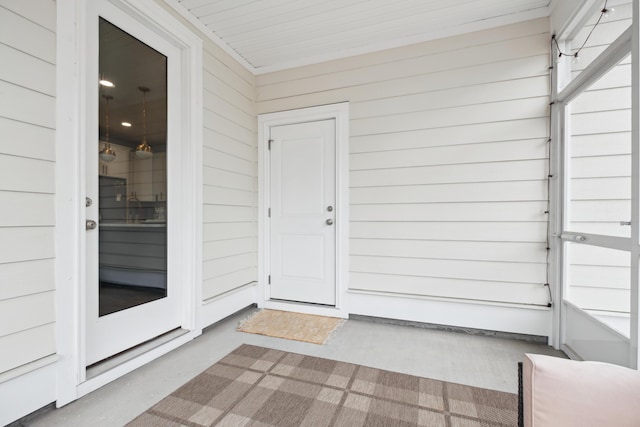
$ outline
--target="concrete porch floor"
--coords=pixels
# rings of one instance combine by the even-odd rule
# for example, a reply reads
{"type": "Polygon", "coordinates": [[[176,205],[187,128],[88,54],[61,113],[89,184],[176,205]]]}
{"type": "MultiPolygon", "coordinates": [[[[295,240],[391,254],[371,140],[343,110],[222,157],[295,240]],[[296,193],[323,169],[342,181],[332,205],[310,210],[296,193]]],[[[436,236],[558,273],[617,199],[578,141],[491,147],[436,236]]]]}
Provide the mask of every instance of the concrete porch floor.
{"type": "Polygon", "coordinates": [[[517,389],[517,362],[522,360],[525,352],[567,357],[562,353],[546,345],[510,339],[473,335],[361,320],[348,320],[329,342],[323,346],[238,332],[236,328],[239,322],[253,313],[257,309],[249,309],[240,312],[206,329],[201,336],[180,348],[62,408],[49,411],[23,424],[36,427],[71,426],[113,427],[125,424],[240,345],[245,343],[353,363],[425,377],[515,393],[517,389]]]}

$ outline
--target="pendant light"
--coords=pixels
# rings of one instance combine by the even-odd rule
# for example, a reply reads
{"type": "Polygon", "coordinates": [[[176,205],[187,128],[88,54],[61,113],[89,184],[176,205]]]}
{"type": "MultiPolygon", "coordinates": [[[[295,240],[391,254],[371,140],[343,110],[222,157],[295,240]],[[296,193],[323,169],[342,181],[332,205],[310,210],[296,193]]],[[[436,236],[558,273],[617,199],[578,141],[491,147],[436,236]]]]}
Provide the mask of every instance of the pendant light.
{"type": "Polygon", "coordinates": [[[136,158],[141,159],[149,159],[153,157],[153,152],[151,146],[147,143],[146,136],[146,95],[150,90],[148,87],[140,86],[138,88],[143,94],[143,107],[142,111],[143,117],[143,141],[137,146],[135,150],[135,154],[136,158]]]}
{"type": "Polygon", "coordinates": [[[109,102],[114,98],[109,95],[102,95],[106,100],[105,128],[105,141],[103,149],[99,153],[99,157],[102,161],[107,162],[113,161],[116,157],[116,152],[110,147],[109,136],[109,102]]]}

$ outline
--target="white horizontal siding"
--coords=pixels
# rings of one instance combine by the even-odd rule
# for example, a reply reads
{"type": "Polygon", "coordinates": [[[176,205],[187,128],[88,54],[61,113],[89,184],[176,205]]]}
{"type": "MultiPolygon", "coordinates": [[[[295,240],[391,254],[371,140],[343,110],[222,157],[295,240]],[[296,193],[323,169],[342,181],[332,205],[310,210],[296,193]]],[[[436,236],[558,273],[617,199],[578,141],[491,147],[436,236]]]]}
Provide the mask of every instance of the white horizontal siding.
{"type": "Polygon", "coordinates": [[[27,295],[0,301],[0,312],[12,321],[0,323],[0,337],[2,337],[54,322],[55,318],[53,291],[27,295]],[[24,307],[31,307],[26,311],[24,307]]]}
{"type": "Polygon", "coordinates": [[[50,143],[55,139],[55,129],[36,126],[30,123],[21,122],[6,118],[0,116],[0,134],[4,136],[0,140],[0,154],[17,156],[35,159],[53,161],[55,157],[54,152],[54,144],[50,143]]]}
{"type": "Polygon", "coordinates": [[[526,242],[541,242],[545,240],[540,235],[546,228],[546,223],[510,222],[410,222],[402,220],[398,220],[394,222],[378,222],[372,221],[351,223],[351,237],[356,238],[386,239],[447,240],[451,241],[526,242]]]}
{"type": "Polygon", "coordinates": [[[546,200],[546,181],[541,179],[537,181],[480,182],[456,184],[438,184],[415,186],[364,187],[351,189],[351,204],[384,204],[407,203],[433,203],[452,202],[456,203],[471,202],[529,201],[535,201],[546,200]]]}
{"type": "Polygon", "coordinates": [[[542,19],[515,25],[282,72],[257,76],[258,111],[262,113],[350,100],[350,248],[351,290],[546,306],[549,297],[543,285],[546,280],[546,257],[549,87],[548,72],[548,20],[542,19]]]}
{"type": "Polygon", "coordinates": [[[589,310],[608,311],[622,313],[628,313],[630,309],[630,254],[627,252],[585,245],[570,244],[569,259],[569,278],[568,299],[582,308],[589,310]]]}
{"type": "MultiPolygon", "coordinates": [[[[631,78],[630,62],[628,56],[571,103],[570,178],[570,218],[569,229],[573,231],[623,237],[630,237],[630,227],[620,225],[620,221],[629,221],[631,217],[631,78]]],[[[569,286],[567,298],[582,309],[628,313],[630,309],[630,282],[629,253],[584,245],[571,244],[569,255],[568,282],[569,286]]],[[[606,18],[596,27],[580,55],[580,61],[573,65],[573,76],[577,75],[631,25],[631,3],[615,5],[616,13],[606,18]]],[[[582,44],[598,18],[597,12],[576,37],[574,44],[582,44]]]]}
{"type": "MultiPolygon", "coordinates": [[[[416,57],[416,45],[409,45],[384,51],[384,58],[379,55],[363,55],[290,69],[274,73],[260,75],[259,84],[264,85],[293,80],[305,77],[310,77],[358,68],[366,68],[383,63],[390,63],[416,57]]],[[[538,20],[532,20],[519,23],[518,25],[491,29],[474,33],[474,44],[483,45],[506,40],[510,37],[523,37],[528,35],[541,34],[538,20]]],[[[469,36],[465,34],[446,38],[442,38],[420,44],[420,56],[428,56],[469,47],[469,36]]]]}
{"type": "Polygon", "coordinates": [[[377,64],[373,64],[368,67],[365,74],[360,66],[352,69],[305,78],[300,78],[258,87],[258,101],[291,96],[307,91],[310,86],[315,91],[324,91],[415,76],[419,74],[428,75],[434,73],[496,63],[503,61],[529,57],[537,55],[544,55],[548,50],[548,40],[543,32],[537,34],[515,37],[498,41],[484,45],[473,44],[465,48],[428,55],[421,55],[417,48],[414,56],[397,61],[389,62],[382,60],[377,64]]]}
{"type": "Polygon", "coordinates": [[[468,260],[523,263],[532,262],[540,264],[546,262],[546,245],[542,242],[506,242],[434,240],[422,240],[408,239],[402,240],[361,238],[352,238],[350,244],[350,253],[354,255],[384,257],[419,258],[453,260],[468,260]]]}
{"type": "Polygon", "coordinates": [[[239,288],[244,284],[254,282],[257,276],[257,267],[250,267],[217,276],[209,278],[204,280],[203,290],[204,294],[221,295],[239,288]]]}
{"type": "Polygon", "coordinates": [[[490,281],[482,281],[475,278],[471,280],[453,279],[442,277],[410,276],[363,273],[353,272],[350,276],[351,288],[355,290],[376,291],[376,292],[402,294],[410,296],[430,297],[485,301],[488,294],[499,294],[504,302],[528,305],[532,303],[529,295],[534,294],[540,297],[535,302],[542,305],[547,303],[542,284],[537,283],[533,284],[490,281]]]}
{"type": "Polygon", "coordinates": [[[350,156],[350,165],[352,170],[386,169],[463,164],[481,164],[512,161],[517,160],[534,160],[545,159],[547,148],[547,139],[542,139],[529,140],[509,141],[467,145],[445,146],[389,151],[362,153],[355,153],[350,156]]]}
{"type": "Polygon", "coordinates": [[[51,279],[54,275],[54,259],[41,259],[39,260],[31,260],[19,262],[6,262],[0,263],[0,301],[32,294],[36,294],[50,291],[54,289],[54,283],[51,279]],[[15,283],[20,283],[20,286],[16,286],[15,283]]]}
{"type": "Polygon", "coordinates": [[[54,271],[55,181],[54,145],[55,141],[55,115],[56,9],[55,2],[44,0],[26,2],[9,0],[0,4],[0,55],[2,62],[0,69],[0,182],[0,299],[0,373],[4,372],[55,353],[54,271]]]}
{"type": "Polygon", "coordinates": [[[504,141],[543,138],[548,134],[548,118],[536,118],[503,122],[485,123],[445,128],[428,129],[391,134],[368,135],[359,137],[355,136],[350,137],[350,145],[351,153],[374,151],[380,151],[430,147],[431,146],[446,146],[504,141]]]}
{"type": "MultiPolygon", "coordinates": [[[[312,92],[318,104],[325,104],[343,101],[347,99],[354,103],[362,101],[395,97],[414,94],[418,92],[429,92],[484,84],[521,78],[524,69],[533,76],[546,76],[548,72],[548,55],[541,54],[535,56],[514,59],[493,63],[472,66],[462,69],[451,69],[429,74],[419,73],[404,77],[358,84],[334,89],[318,87],[312,92]]],[[[276,89],[273,99],[262,99],[258,106],[258,113],[263,113],[303,107],[307,105],[308,93],[295,94],[288,97],[281,97],[276,89]]],[[[258,86],[258,95],[260,96],[262,86],[258,86]]]]}
{"type": "Polygon", "coordinates": [[[475,203],[471,202],[451,203],[389,204],[366,204],[352,205],[350,210],[352,222],[371,221],[394,221],[400,216],[407,222],[453,222],[514,221],[527,222],[534,221],[545,222],[546,201],[537,201],[527,202],[497,202],[475,203]]]}
{"type": "MultiPolygon", "coordinates": [[[[211,299],[257,280],[257,123],[255,103],[255,79],[252,74],[196,28],[179,17],[186,25],[203,39],[203,146],[203,290],[202,294],[203,300],[211,299]]],[[[164,4],[165,9],[177,16],[175,11],[164,4]]]]}
{"type": "Polygon", "coordinates": [[[546,158],[537,160],[523,160],[501,161],[481,163],[451,164],[382,169],[356,170],[351,173],[351,187],[362,187],[404,185],[427,184],[444,184],[465,183],[477,181],[488,182],[500,181],[537,180],[548,168],[546,158]]]}
{"type": "Polygon", "coordinates": [[[49,323],[8,335],[0,336],[0,359],[2,361],[4,371],[16,368],[29,362],[34,361],[55,353],[56,352],[55,339],[55,323],[49,323]]]}

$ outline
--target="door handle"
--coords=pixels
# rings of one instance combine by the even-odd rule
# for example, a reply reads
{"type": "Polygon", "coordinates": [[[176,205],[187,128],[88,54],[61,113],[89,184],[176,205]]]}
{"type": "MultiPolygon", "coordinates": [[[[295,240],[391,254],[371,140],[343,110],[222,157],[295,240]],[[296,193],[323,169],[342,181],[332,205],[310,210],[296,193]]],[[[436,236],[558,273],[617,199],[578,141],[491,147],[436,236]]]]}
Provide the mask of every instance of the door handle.
{"type": "Polygon", "coordinates": [[[333,220],[331,219],[327,219],[326,222],[327,225],[333,225],[333,220]]]}
{"type": "Polygon", "coordinates": [[[97,222],[92,220],[86,220],[86,230],[92,230],[97,228],[97,222]]]}

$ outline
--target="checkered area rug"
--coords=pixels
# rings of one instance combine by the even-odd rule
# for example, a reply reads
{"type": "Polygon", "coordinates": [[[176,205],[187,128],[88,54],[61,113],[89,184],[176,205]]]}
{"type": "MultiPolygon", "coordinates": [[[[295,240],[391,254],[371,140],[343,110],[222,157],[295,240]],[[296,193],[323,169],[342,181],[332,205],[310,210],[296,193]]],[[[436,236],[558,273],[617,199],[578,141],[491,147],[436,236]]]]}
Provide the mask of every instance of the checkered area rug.
{"type": "Polygon", "coordinates": [[[363,426],[517,426],[517,396],[513,394],[450,383],[365,367],[357,365],[243,344],[231,353],[131,422],[130,426],[344,426],[352,427],[363,426]]]}

